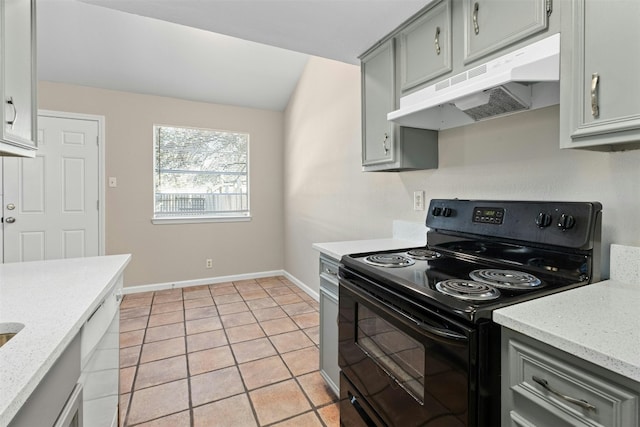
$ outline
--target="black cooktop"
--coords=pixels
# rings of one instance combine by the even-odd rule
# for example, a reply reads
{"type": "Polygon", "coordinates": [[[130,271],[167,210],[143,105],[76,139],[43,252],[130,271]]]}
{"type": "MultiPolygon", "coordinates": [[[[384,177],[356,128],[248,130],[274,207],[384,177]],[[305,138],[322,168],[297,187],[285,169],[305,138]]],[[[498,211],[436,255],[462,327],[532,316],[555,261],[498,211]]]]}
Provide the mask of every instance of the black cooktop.
{"type": "Polygon", "coordinates": [[[554,258],[551,254],[531,248],[523,248],[517,253],[516,260],[509,263],[504,263],[504,251],[518,251],[517,247],[508,245],[500,247],[496,244],[489,244],[478,242],[463,243],[473,249],[466,252],[449,253],[445,251],[433,250],[441,255],[427,260],[412,258],[406,254],[411,250],[428,248],[410,248],[399,250],[355,254],[342,257],[341,275],[348,278],[357,275],[359,279],[402,295],[413,301],[442,314],[452,314],[471,322],[476,322],[482,319],[490,319],[493,310],[513,304],[586,284],[589,280],[581,271],[587,269],[587,259],[577,255],[554,258]],[[471,281],[470,273],[482,269],[503,269],[531,274],[540,280],[539,286],[524,290],[499,288],[499,297],[483,301],[471,301],[444,294],[435,287],[439,282],[455,279],[467,279],[471,281]],[[371,255],[383,255],[390,258],[408,258],[412,260],[412,264],[395,267],[387,267],[372,265],[364,260],[371,255]],[[470,254],[490,251],[494,260],[477,258],[470,254]]]}
{"type": "MultiPolygon", "coordinates": [[[[602,204],[597,202],[507,201],[435,199],[430,202],[425,225],[429,228],[426,247],[344,256],[340,270],[340,276],[358,282],[370,291],[395,292],[410,304],[418,304],[441,313],[458,316],[469,322],[491,319],[492,311],[505,306],[583,285],[599,279],[601,219],[602,204]],[[479,269],[500,269],[508,272],[489,271],[487,276],[532,276],[536,286],[523,286],[519,289],[500,289],[498,298],[490,292],[490,298],[479,302],[456,298],[456,292],[442,293],[442,281],[449,281],[457,291],[474,285],[459,281],[471,279],[470,274],[479,269]],[[375,254],[374,260],[399,264],[394,267],[379,266],[364,259],[375,254]],[[415,249],[419,256],[411,258],[408,253],[415,249]]],[[[472,275],[477,282],[486,275],[477,272],[472,275]]],[[[475,293],[484,294],[486,289],[471,289],[475,293]]]]}

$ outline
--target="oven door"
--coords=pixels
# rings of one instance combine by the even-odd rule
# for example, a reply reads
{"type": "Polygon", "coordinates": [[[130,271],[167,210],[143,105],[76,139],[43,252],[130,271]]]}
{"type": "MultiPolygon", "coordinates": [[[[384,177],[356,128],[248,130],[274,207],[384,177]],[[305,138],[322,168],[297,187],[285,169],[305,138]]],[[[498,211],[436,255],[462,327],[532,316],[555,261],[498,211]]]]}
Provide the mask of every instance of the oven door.
{"type": "Polygon", "coordinates": [[[475,331],[421,307],[417,307],[403,297],[350,273],[349,279],[341,278],[339,289],[339,363],[343,373],[356,390],[356,399],[341,399],[341,413],[363,413],[362,408],[370,408],[376,415],[363,418],[361,425],[380,425],[380,421],[372,421],[378,417],[385,424],[392,426],[454,427],[475,425],[475,421],[469,419],[476,409],[474,363],[475,331]],[[360,401],[356,411],[348,406],[360,401]]]}

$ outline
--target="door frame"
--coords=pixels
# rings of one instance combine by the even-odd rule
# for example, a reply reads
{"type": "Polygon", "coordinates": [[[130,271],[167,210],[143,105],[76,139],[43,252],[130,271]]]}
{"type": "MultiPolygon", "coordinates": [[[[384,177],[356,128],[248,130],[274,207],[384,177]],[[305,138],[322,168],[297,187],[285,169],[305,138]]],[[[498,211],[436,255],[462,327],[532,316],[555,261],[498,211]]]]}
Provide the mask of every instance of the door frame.
{"type": "Polygon", "coordinates": [[[105,210],[106,206],[105,195],[105,154],[106,150],[105,147],[106,143],[105,136],[105,116],[79,113],[58,111],[52,110],[38,109],[38,116],[44,116],[54,118],[72,119],[96,121],[98,125],[98,187],[98,196],[99,204],[98,208],[99,222],[98,236],[99,240],[99,255],[102,256],[106,254],[105,223],[105,210]]]}

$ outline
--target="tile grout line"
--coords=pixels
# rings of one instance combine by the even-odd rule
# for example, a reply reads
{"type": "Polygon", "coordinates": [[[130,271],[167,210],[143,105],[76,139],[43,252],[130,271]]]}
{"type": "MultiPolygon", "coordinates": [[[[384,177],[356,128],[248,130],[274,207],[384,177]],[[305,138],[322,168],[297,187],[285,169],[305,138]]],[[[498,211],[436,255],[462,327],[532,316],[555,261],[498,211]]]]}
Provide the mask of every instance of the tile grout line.
{"type": "Polygon", "coordinates": [[[131,383],[131,387],[129,391],[130,395],[126,410],[125,416],[122,421],[123,427],[126,427],[128,424],[128,419],[134,395],[135,386],[137,378],[139,372],[139,368],[142,356],[142,352],[144,345],[151,315],[153,305],[153,301],[155,297],[155,291],[152,295],[150,304],[149,305],[149,312],[145,326],[140,347],[140,351],[138,355],[137,363],[135,365],[135,371],[134,376],[131,383]]]}
{"type": "MultiPolygon", "coordinates": [[[[256,315],[255,310],[265,309],[265,307],[259,308],[252,308],[248,302],[262,298],[247,299],[240,290],[244,287],[238,287],[235,283],[231,283],[234,289],[233,293],[237,293],[247,310],[239,312],[249,312],[262,333],[269,343],[275,349],[279,360],[287,370],[290,375],[287,379],[273,383],[267,384],[250,391],[240,371],[240,365],[231,345],[250,341],[257,338],[252,338],[232,343],[228,333],[228,329],[245,326],[247,325],[232,326],[226,327],[222,321],[219,307],[225,304],[218,304],[211,285],[206,285],[210,297],[216,310],[216,314],[220,318],[221,328],[231,352],[234,363],[234,367],[241,380],[244,392],[226,396],[220,399],[194,406],[193,401],[193,393],[191,389],[191,372],[188,355],[189,355],[188,338],[190,335],[187,331],[187,310],[184,296],[185,292],[180,292],[182,307],[181,309],[183,317],[182,322],[185,332],[183,336],[185,351],[185,357],[187,365],[187,376],[190,424],[193,427],[195,420],[193,409],[245,393],[252,409],[252,413],[257,423],[258,421],[258,415],[256,410],[250,397],[250,392],[266,387],[278,384],[293,379],[307,401],[310,405],[310,409],[301,413],[288,417],[267,425],[273,425],[312,412],[321,423],[326,426],[325,422],[318,412],[318,409],[324,408],[336,403],[336,398],[330,390],[331,401],[318,405],[314,404],[307,392],[289,366],[285,362],[281,353],[272,341],[272,337],[292,332],[298,331],[302,332],[304,337],[310,341],[311,345],[292,350],[290,352],[302,350],[306,348],[313,348],[318,349],[319,345],[309,333],[308,330],[319,327],[319,325],[304,328],[302,324],[298,324],[292,316],[308,314],[314,314],[319,315],[319,310],[313,305],[313,301],[304,298],[306,294],[302,295],[298,292],[279,279],[281,286],[277,286],[266,288],[259,282],[254,280],[253,285],[259,287],[259,289],[265,293],[265,298],[269,298],[276,304],[273,308],[277,307],[284,313],[284,317],[269,319],[271,318],[264,319],[265,322],[270,320],[287,319],[296,327],[294,331],[285,331],[277,334],[269,335],[262,325],[262,321],[256,315]],[[282,304],[273,298],[275,297],[267,290],[282,287],[286,287],[291,295],[295,295],[300,298],[300,302],[294,302],[287,304],[282,304]],[[283,306],[302,303],[306,303],[312,309],[311,311],[291,314],[283,308],[283,306]]],[[[135,390],[135,384],[138,377],[140,365],[142,364],[142,354],[152,314],[153,308],[155,304],[161,304],[154,301],[159,296],[153,293],[149,313],[144,331],[134,378],[130,391],[131,395],[127,407],[127,413],[124,419],[125,426],[128,418],[133,398],[133,394],[140,390],[135,390]]],[[[164,418],[174,414],[166,414],[161,417],[155,418],[152,420],[143,421],[143,423],[164,418]]],[[[247,363],[254,362],[266,359],[268,357],[261,357],[254,360],[250,360],[242,363],[247,363]]],[[[316,370],[302,374],[300,376],[311,374],[318,370],[316,370]]],[[[158,360],[168,359],[172,357],[166,357],[158,360]]],[[[171,312],[166,312],[158,314],[166,314],[171,312]]],[[[230,304],[235,303],[232,301],[226,304],[230,304]]],[[[167,341],[165,340],[159,340],[157,342],[167,341]]],[[[203,331],[199,333],[205,333],[208,331],[203,331]]],[[[158,327],[163,326],[167,325],[158,325],[158,327]]],[[[195,309],[200,307],[191,307],[195,309]]]]}
{"type": "MultiPolygon", "coordinates": [[[[282,356],[282,353],[277,348],[271,339],[271,336],[265,332],[259,320],[258,323],[260,327],[276,350],[279,358],[292,377],[266,386],[278,384],[293,379],[307,400],[310,405],[311,409],[274,422],[260,427],[269,427],[292,419],[310,412],[313,412],[322,425],[326,427],[326,424],[323,419],[317,411],[320,406],[316,405],[312,400],[305,389],[299,381],[298,377],[311,374],[317,371],[313,371],[298,375],[295,375],[282,356]]],[[[280,309],[285,313],[285,317],[295,324],[298,330],[302,332],[312,343],[314,345],[290,351],[290,352],[297,351],[307,348],[314,347],[318,348],[318,345],[309,337],[304,328],[295,321],[287,311],[282,308],[283,304],[281,304],[274,299],[280,309]]],[[[320,407],[324,407],[336,402],[333,399],[332,401],[320,407]]],[[[311,304],[307,304],[313,308],[314,308],[314,312],[319,312],[311,304]]],[[[273,296],[267,292],[267,293],[273,300],[273,296]]],[[[289,288],[295,294],[297,293],[289,288]]],[[[298,313],[302,315],[307,313],[298,313]]],[[[305,300],[301,298],[302,301],[306,302],[305,300]]],[[[276,336],[282,334],[276,334],[276,336]]],[[[283,332],[283,334],[288,332],[283,332]]]]}
{"type": "Polygon", "coordinates": [[[193,410],[194,406],[192,401],[193,397],[191,383],[191,375],[189,359],[188,337],[187,324],[187,310],[185,304],[184,295],[184,291],[181,289],[183,318],[184,336],[185,361],[186,365],[187,373],[188,406],[189,419],[190,427],[194,427],[194,419],[195,419],[193,410]]]}
{"type": "MultiPolygon", "coordinates": [[[[240,370],[240,365],[235,358],[235,354],[231,345],[230,340],[229,343],[234,360],[236,360],[236,368],[240,377],[243,387],[253,415],[255,421],[258,427],[261,426],[255,406],[251,397],[250,392],[240,370]]],[[[237,287],[236,287],[234,283],[234,287],[238,293],[241,297],[243,301],[262,330],[262,327],[260,326],[260,322],[255,316],[252,310],[249,306],[237,287]]],[[[226,336],[226,328],[223,323],[223,328],[226,336]]],[[[260,286],[258,282],[256,283],[260,286]]],[[[214,302],[215,304],[215,297],[214,302]]]]}
{"type": "MultiPolygon", "coordinates": [[[[145,339],[147,330],[153,308],[154,302],[156,296],[154,291],[154,293],[150,307],[149,317],[143,338],[143,342],[141,345],[141,351],[136,368],[136,379],[140,364],[142,364],[141,358],[144,345],[144,337],[145,339]]],[[[180,411],[168,414],[165,414],[159,417],[148,420],[145,420],[137,424],[130,426],[126,423],[126,418],[123,424],[123,427],[134,427],[146,423],[159,420],[185,411],[180,409],[180,411]]],[[[191,409],[191,400],[190,377],[188,367],[188,360],[185,360],[187,368],[187,378],[186,378],[188,386],[189,402],[189,406],[191,409]]],[[[138,391],[164,384],[166,384],[180,380],[176,380],[141,388],[138,391]]],[[[186,319],[183,319],[185,330],[185,359],[187,354],[186,347],[186,319]]],[[[151,361],[146,363],[151,363],[160,360],[165,360],[174,356],[151,361]]],[[[181,291],[181,300],[184,312],[184,299],[181,291]]],[[[194,427],[191,415],[190,413],[190,423],[191,427],[194,427]]],[[[169,339],[165,340],[154,341],[151,343],[166,341],[169,339]]],[[[135,382],[135,378],[132,387],[134,389],[135,382]]],[[[130,406],[132,399],[130,399],[129,404],[130,406]]],[[[133,389],[131,394],[133,397],[133,389]]],[[[165,314],[164,312],[159,314],[165,314]]],[[[159,326],[165,326],[164,324],[159,326]]]]}

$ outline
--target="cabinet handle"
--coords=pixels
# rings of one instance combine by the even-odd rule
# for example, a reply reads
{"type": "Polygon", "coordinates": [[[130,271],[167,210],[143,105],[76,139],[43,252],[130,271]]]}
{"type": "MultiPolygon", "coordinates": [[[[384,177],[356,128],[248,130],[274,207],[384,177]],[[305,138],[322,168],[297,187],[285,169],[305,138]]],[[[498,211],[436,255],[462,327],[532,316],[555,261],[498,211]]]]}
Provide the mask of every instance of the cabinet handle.
{"type": "Polygon", "coordinates": [[[389,154],[389,149],[387,146],[388,134],[385,132],[383,141],[382,142],[383,148],[385,155],[389,154]]]}
{"type": "Polygon", "coordinates": [[[591,111],[594,118],[599,118],[599,107],[598,102],[599,104],[598,96],[599,74],[593,72],[591,82],[591,111]]]}
{"type": "Polygon", "coordinates": [[[476,35],[479,34],[478,14],[479,8],[479,3],[475,1],[474,6],[473,15],[472,17],[473,21],[474,31],[476,35]]]}
{"type": "Polygon", "coordinates": [[[324,271],[326,273],[333,276],[337,276],[337,273],[329,269],[330,268],[325,268],[324,271]]]}
{"type": "Polygon", "coordinates": [[[441,53],[441,49],[439,40],[440,34],[440,27],[437,27],[436,29],[435,36],[435,40],[434,42],[436,54],[438,55],[441,53]]]}
{"type": "Polygon", "coordinates": [[[584,400],[575,398],[565,395],[554,389],[548,384],[547,380],[541,378],[536,376],[532,376],[533,381],[534,381],[543,387],[543,388],[568,402],[579,406],[584,409],[592,411],[597,412],[597,408],[593,405],[584,400]]]}
{"type": "Polygon", "coordinates": [[[13,119],[11,120],[7,120],[5,124],[10,125],[11,129],[13,129],[15,121],[17,120],[17,117],[18,113],[14,103],[13,98],[11,95],[6,101],[6,103],[12,106],[14,114],[13,115],[13,119]]]}

